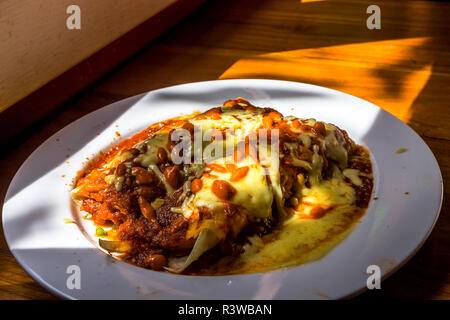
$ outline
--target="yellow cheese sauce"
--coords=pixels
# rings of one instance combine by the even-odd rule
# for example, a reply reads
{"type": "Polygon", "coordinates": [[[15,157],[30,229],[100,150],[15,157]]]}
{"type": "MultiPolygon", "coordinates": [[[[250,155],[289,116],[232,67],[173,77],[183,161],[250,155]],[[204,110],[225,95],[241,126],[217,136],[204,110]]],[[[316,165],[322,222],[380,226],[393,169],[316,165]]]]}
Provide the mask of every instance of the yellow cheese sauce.
{"type": "Polygon", "coordinates": [[[201,275],[236,274],[262,272],[281,268],[292,267],[322,258],[326,254],[343,240],[348,235],[364,213],[364,210],[351,204],[354,200],[354,189],[343,181],[326,181],[318,186],[311,188],[306,188],[302,191],[304,196],[303,200],[307,205],[299,205],[300,209],[280,225],[273,228],[269,234],[261,237],[254,235],[249,237],[247,242],[243,247],[243,251],[239,257],[225,257],[206,267],[197,269],[191,273],[201,275]],[[308,210],[318,205],[329,208],[326,214],[319,219],[312,219],[307,217],[308,210]]]}

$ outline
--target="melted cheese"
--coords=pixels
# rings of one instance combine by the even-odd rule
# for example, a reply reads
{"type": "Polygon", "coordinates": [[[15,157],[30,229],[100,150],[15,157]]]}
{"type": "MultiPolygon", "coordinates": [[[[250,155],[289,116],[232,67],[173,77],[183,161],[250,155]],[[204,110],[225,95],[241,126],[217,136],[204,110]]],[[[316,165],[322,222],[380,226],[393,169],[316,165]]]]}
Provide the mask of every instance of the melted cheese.
{"type": "MultiPolygon", "coordinates": [[[[239,163],[239,167],[248,166],[249,170],[246,176],[242,179],[236,182],[228,182],[237,190],[236,194],[230,201],[230,203],[237,205],[246,209],[250,220],[254,220],[258,218],[270,218],[272,214],[273,195],[271,190],[271,186],[267,183],[266,173],[263,167],[254,162],[250,157],[248,157],[239,163]]],[[[223,204],[211,191],[211,185],[216,180],[224,180],[229,181],[230,173],[222,173],[213,171],[210,173],[218,177],[211,178],[209,175],[202,177],[203,187],[199,192],[195,194],[193,201],[196,207],[202,206],[210,208],[214,211],[218,208],[223,208],[223,204]]],[[[213,163],[225,166],[225,160],[221,158],[213,163]]]]}
{"type": "Polygon", "coordinates": [[[156,165],[158,162],[157,153],[158,155],[158,149],[162,148],[166,151],[170,160],[170,154],[167,149],[167,145],[169,140],[169,137],[167,133],[158,133],[141,143],[136,146],[137,149],[139,146],[145,144],[147,147],[147,151],[144,153],[136,157],[135,162],[140,164],[144,167],[148,167],[151,165],[156,165]]]}
{"type": "Polygon", "coordinates": [[[344,146],[342,142],[344,139],[341,132],[337,130],[336,126],[331,125],[327,125],[327,134],[324,141],[325,146],[326,154],[329,158],[334,160],[338,162],[341,168],[345,168],[347,166],[348,158],[348,151],[344,146]]]}
{"type": "Polygon", "coordinates": [[[359,178],[360,173],[359,170],[355,169],[346,169],[342,172],[345,177],[347,177],[354,185],[358,186],[360,186],[362,185],[362,181],[360,177],[359,178]]]}
{"type": "Polygon", "coordinates": [[[222,112],[220,115],[220,119],[213,119],[209,118],[201,120],[203,113],[189,121],[196,126],[199,126],[203,132],[212,129],[226,130],[226,129],[235,131],[238,136],[244,136],[257,130],[262,124],[262,118],[263,109],[258,109],[254,111],[247,111],[223,106],[221,108],[222,112]]]}

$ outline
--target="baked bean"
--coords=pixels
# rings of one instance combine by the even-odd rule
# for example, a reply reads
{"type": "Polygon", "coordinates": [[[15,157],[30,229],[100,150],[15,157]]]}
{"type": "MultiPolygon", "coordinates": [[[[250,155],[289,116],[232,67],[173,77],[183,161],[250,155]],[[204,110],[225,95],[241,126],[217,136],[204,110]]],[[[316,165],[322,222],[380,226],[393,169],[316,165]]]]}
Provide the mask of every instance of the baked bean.
{"type": "Polygon", "coordinates": [[[221,118],[221,114],[222,112],[221,107],[215,107],[217,108],[213,108],[205,112],[204,115],[205,115],[213,120],[220,120],[221,118]]]}
{"type": "Polygon", "coordinates": [[[299,129],[303,132],[310,132],[312,131],[312,127],[308,125],[302,124],[301,124],[299,129]]]}
{"type": "Polygon", "coordinates": [[[191,191],[194,193],[196,193],[201,190],[202,186],[202,180],[200,179],[194,179],[191,184],[191,191]]]}
{"type": "Polygon", "coordinates": [[[226,164],[226,168],[228,172],[232,172],[238,168],[235,164],[226,164]]]}
{"type": "Polygon", "coordinates": [[[272,128],[273,123],[273,119],[271,117],[267,116],[265,116],[264,118],[263,116],[262,122],[264,127],[267,128],[272,128]]]}
{"type": "Polygon", "coordinates": [[[139,155],[140,153],[140,151],[139,150],[135,148],[132,148],[127,151],[129,152],[135,157],[139,155]]]}
{"type": "Polygon", "coordinates": [[[141,153],[146,153],[148,150],[148,145],[145,143],[143,143],[140,147],[139,149],[141,153]]]}
{"type": "MultiPolygon", "coordinates": [[[[169,133],[169,138],[167,142],[166,147],[169,151],[170,152],[172,152],[173,148],[180,142],[180,140],[174,141],[172,140],[172,136],[174,132],[177,129],[172,129],[169,133]]],[[[174,139],[178,137],[175,134],[173,137],[174,139]]]]}
{"type": "Polygon", "coordinates": [[[225,173],[227,172],[226,168],[218,164],[206,164],[206,167],[214,171],[221,173],[225,173]]]}
{"type": "Polygon", "coordinates": [[[158,254],[150,254],[152,255],[148,255],[144,260],[144,263],[146,267],[151,269],[154,270],[163,270],[164,268],[167,264],[167,259],[164,255],[158,254]]]}
{"type": "Polygon", "coordinates": [[[300,129],[301,124],[300,124],[299,120],[295,119],[292,123],[293,128],[298,129],[300,129]]]}
{"type": "Polygon", "coordinates": [[[121,176],[125,175],[127,167],[126,168],[125,164],[121,163],[122,164],[119,164],[116,170],[116,174],[117,176],[121,176]]]}
{"type": "Polygon", "coordinates": [[[165,149],[161,147],[159,147],[157,153],[158,162],[163,164],[168,162],[168,157],[167,153],[165,149]]]}
{"type": "Polygon", "coordinates": [[[124,180],[123,185],[127,185],[125,186],[131,187],[133,183],[133,181],[130,176],[126,176],[124,180]]]}
{"type": "Polygon", "coordinates": [[[316,122],[313,127],[314,132],[319,135],[324,136],[326,135],[326,130],[325,126],[323,122],[316,122]]]}
{"type": "Polygon", "coordinates": [[[279,112],[273,111],[272,111],[268,114],[268,118],[269,117],[275,120],[280,120],[282,116],[279,112]]]}
{"type": "Polygon", "coordinates": [[[153,222],[156,221],[155,211],[154,210],[151,206],[150,203],[143,197],[141,195],[138,199],[138,202],[140,210],[143,216],[148,220],[153,222]]]}
{"type": "Polygon", "coordinates": [[[143,186],[139,186],[136,190],[138,194],[146,199],[146,200],[151,201],[152,201],[157,198],[160,193],[156,187],[152,186],[141,185],[143,186]]]}
{"type": "Polygon", "coordinates": [[[232,171],[230,178],[230,181],[235,182],[236,182],[244,178],[247,174],[249,170],[249,168],[248,166],[244,166],[236,169],[232,171]]]}
{"type": "Polygon", "coordinates": [[[182,128],[188,131],[189,131],[191,138],[192,141],[194,137],[194,125],[192,123],[188,122],[187,122],[183,124],[182,128]]]}
{"type": "Polygon", "coordinates": [[[290,205],[294,208],[297,208],[299,203],[298,198],[294,197],[292,197],[289,201],[290,205]]]}
{"type": "Polygon", "coordinates": [[[205,112],[204,114],[214,120],[218,120],[221,119],[220,113],[221,115],[222,111],[221,107],[215,107],[205,112]]]}
{"type": "Polygon", "coordinates": [[[231,106],[231,107],[236,104],[235,100],[228,100],[224,102],[223,105],[224,106],[231,106]]]}
{"type": "Polygon", "coordinates": [[[139,184],[149,184],[153,182],[153,176],[150,172],[145,169],[141,167],[133,167],[132,169],[132,173],[136,178],[136,182],[139,184]]]}
{"type": "Polygon", "coordinates": [[[309,213],[309,216],[314,219],[316,219],[320,218],[325,215],[325,214],[328,210],[323,208],[319,206],[315,206],[309,213]]]}
{"type": "Polygon", "coordinates": [[[231,184],[226,181],[222,180],[215,180],[212,185],[212,191],[216,196],[217,197],[222,200],[229,200],[236,194],[236,190],[231,184]]]}
{"type": "Polygon", "coordinates": [[[166,180],[168,184],[174,188],[175,188],[179,187],[182,181],[182,179],[179,166],[174,165],[176,166],[170,166],[166,168],[165,168],[163,173],[166,180]]]}

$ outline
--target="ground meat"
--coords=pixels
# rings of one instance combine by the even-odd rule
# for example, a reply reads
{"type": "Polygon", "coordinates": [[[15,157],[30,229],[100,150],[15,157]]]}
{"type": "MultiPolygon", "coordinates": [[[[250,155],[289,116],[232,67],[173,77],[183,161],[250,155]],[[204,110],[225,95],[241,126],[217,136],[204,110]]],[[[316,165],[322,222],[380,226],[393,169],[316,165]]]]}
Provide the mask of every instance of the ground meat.
{"type": "Polygon", "coordinates": [[[114,187],[110,187],[104,191],[100,192],[105,194],[103,194],[104,203],[114,212],[119,212],[125,215],[127,215],[131,213],[135,213],[137,209],[133,202],[137,201],[133,196],[128,193],[117,192],[114,187]]]}
{"type": "Polygon", "coordinates": [[[368,176],[359,176],[362,181],[362,186],[353,186],[355,190],[356,196],[356,205],[361,208],[367,208],[371,197],[373,186],[372,169],[372,165],[370,161],[370,157],[368,152],[363,146],[358,146],[352,153],[349,162],[349,168],[355,169],[368,176]]]}
{"type": "Polygon", "coordinates": [[[163,248],[170,250],[182,250],[192,248],[194,243],[194,239],[186,239],[186,232],[188,228],[188,223],[186,219],[181,216],[174,221],[169,227],[163,229],[155,236],[154,241],[157,245],[163,248]]]}
{"type": "Polygon", "coordinates": [[[367,208],[371,197],[373,184],[373,180],[366,177],[360,177],[363,182],[361,186],[354,186],[355,191],[356,195],[356,205],[361,208],[367,208]]]}
{"type": "Polygon", "coordinates": [[[182,206],[181,205],[184,199],[180,197],[182,194],[183,190],[178,190],[170,196],[165,199],[164,203],[161,207],[156,210],[157,219],[159,224],[163,227],[169,226],[176,220],[182,216],[181,214],[172,212],[170,208],[182,206]]]}
{"type": "Polygon", "coordinates": [[[125,181],[121,190],[117,191],[113,185],[102,190],[89,193],[90,199],[83,200],[81,210],[91,213],[93,221],[98,225],[108,225],[113,224],[117,226],[117,239],[131,243],[131,248],[124,258],[125,260],[147,268],[153,268],[157,266],[160,270],[168,254],[186,254],[186,250],[191,249],[194,243],[193,239],[186,240],[186,232],[189,224],[181,214],[172,212],[171,208],[180,206],[184,199],[182,190],[178,190],[171,195],[165,197],[165,189],[163,184],[156,178],[149,183],[137,183],[135,177],[126,171],[122,169],[125,181]],[[148,219],[142,213],[138,202],[139,197],[145,198],[149,204],[157,197],[165,198],[163,206],[156,210],[156,219],[148,219]]]}
{"type": "Polygon", "coordinates": [[[116,211],[112,208],[106,203],[101,203],[96,201],[92,199],[88,199],[83,201],[80,209],[87,212],[92,214],[92,218],[95,224],[100,225],[107,225],[108,223],[112,223],[118,225],[125,220],[125,216],[120,212],[116,211]]]}
{"type": "Polygon", "coordinates": [[[153,237],[161,230],[160,226],[148,220],[144,216],[137,217],[130,216],[124,223],[119,226],[118,231],[118,236],[120,240],[130,240],[137,241],[152,242],[153,237]]]}

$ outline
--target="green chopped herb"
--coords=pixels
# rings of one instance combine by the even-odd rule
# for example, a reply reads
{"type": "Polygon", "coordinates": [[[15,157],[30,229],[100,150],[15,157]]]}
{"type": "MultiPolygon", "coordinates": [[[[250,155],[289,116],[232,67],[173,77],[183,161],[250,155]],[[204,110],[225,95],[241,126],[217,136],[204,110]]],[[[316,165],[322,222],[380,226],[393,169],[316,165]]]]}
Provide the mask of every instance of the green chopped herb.
{"type": "Polygon", "coordinates": [[[400,154],[408,151],[408,149],[406,148],[400,148],[395,151],[396,154],[400,154]]]}
{"type": "Polygon", "coordinates": [[[99,227],[97,227],[96,231],[96,235],[101,236],[107,235],[107,233],[103,228],[99,227]]]}

